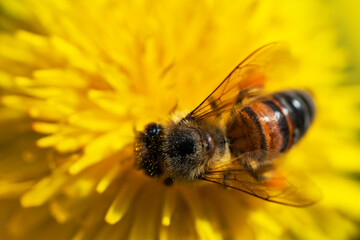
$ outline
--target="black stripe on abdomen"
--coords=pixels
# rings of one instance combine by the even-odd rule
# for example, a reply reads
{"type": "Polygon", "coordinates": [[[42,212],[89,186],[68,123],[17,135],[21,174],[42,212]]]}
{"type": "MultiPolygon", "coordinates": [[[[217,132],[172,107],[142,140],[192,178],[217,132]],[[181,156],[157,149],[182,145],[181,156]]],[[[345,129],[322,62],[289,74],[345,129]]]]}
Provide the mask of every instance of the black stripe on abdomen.
{"type": "Polygon", "coordinates": [[[257,115],[252,109],[251,107],[246,107],[241,110],[244,111],[255,124],[258,129],[257,128],[259,135],[260,133],[260,148],[263,150],[267,150],[267,146],[266,139],[263,129],[257,115]]]}
{"type": "Polygon", "coordinates": [[[304,103],[305,111],[308,115],[308,121],[305,125],[306,129],[309,127],[313,120],[315,113],[315,108],[314,103],[312,100],[311,95],[304,91],[294,91],[296,95],[299,99],[300,100],[304,103]]]}
{"type": "Polygon", "coordinates": [[[310,96],[305,96],[305,92],[296,90],[288,90],[286,91],[278,92],[273,95],[274,99],[280,103],[282,108],[287,110],[291,121],[293,126],[293,138],[292,145],[296,144],[301,138],[305,133],[309,127],[313,119],[314,113],[314,105],[310,96]]]}

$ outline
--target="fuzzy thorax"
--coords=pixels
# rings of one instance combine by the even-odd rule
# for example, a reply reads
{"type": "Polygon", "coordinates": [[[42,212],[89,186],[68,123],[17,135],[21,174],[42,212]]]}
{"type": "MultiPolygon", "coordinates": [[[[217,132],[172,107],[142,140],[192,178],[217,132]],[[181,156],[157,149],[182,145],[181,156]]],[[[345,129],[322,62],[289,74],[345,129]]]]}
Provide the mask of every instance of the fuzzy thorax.
{"type": "Polygon", "coordinates": [[[215,125],[212,123],[200,121],[196,121],[192,119],[186,119],[177,115],[174,115],[173,120],[164,127],[164,159],[165,167],[170,177],[176,180],[181,180],[185,181],[200,178],[205,174],[207,170],[223,159],[228,153],[228,146],[224,132],[219,125],[215,125]]]}

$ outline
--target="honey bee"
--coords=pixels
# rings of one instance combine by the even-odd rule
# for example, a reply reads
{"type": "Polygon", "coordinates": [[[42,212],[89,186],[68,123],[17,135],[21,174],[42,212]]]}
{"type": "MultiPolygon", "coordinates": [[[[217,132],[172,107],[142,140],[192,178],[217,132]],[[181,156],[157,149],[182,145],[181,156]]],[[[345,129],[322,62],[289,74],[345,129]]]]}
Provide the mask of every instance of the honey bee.
{"type": "Polygon", "coordinates": [[[278,47],[278,43],[270,43],[254,51],[237,66],[204,101],[193,110],[182,117],[177,116],[165,123],[149,123],[143,131],[137,133],[135,145],[136,166],[149,176],[155,178],[163,178],[165,184],[170,185],[174,182],[205,181],[221,185],[225,187],[238,190],[268,201],[287,205],[300,207],[310,205],[316,201],[315,197],[303,192],[301,188],[297,187],[280,174],[275,164],[277,158],[291,149],[305,134],[313,121],[315,112],[315,106],[311,95],[303,90],[285,90],[272,93],[264,93],[262,89],[269,75],[269,69],[278,47]]]}

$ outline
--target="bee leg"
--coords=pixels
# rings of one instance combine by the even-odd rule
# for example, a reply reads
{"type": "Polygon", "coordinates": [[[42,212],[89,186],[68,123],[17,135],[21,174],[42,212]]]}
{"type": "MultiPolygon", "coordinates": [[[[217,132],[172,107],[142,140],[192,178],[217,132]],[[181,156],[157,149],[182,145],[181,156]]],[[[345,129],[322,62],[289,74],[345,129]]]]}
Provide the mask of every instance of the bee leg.
{"type": "Polygon", "coordinates": [[[171,186],[174,182],[172,178],[168,177],[163,181],[164,185],[169,186],[171,186]]]}
{"type": "Polygon", "coordinates": [[[261,181],[261,178],[257,171],[258,169],[257,163],[254,161],[246,161],[244,164],[244,166],[247,170],[250,175],[255,179],[258,181],[261,181]]]}
{"type": "Polygon", "coordinates": [[[268,179],[266,175],[267,170],[266,172],[251,171],[247,172],[255,179],[257,180],[255,181],[261,182],[266,181],[268,179]]]}
{"type": "Polygon", "coordinates": [[[235,104],[241,104],[246,97],[247,97],[249,90],[250,89],[247,89],[240,91],[237,96],[236,99],[235,104]]]}
{"type": "Polygon", "coordinates": [[[249,159],[243,163],[243,165],[248,171],[248,173],[258,181],[265,181],[266,179],[266,173],[274,169],[274,167],[271,161],[263,161],[262,160],[260,165],[259,162],[261,161],[258,161],[253,159],[249,159]]]}
{"type": "Polygon", "coordinates": [[[225,189],[229,188],[226,186],[228,186],[228,182],[230,173],[229,172],[225,172],[227,173],[224,173],[223,178],[223,185],[224,189],[225,189]]]}
{"type": "Polygon", "coordinates": [[[259,95],[258,90],[259,89],[246,89],[241,91],[240,91],[237,96],[236,99],[235,104],[237,105],[241,105],[244,101],[246,99],[253,98],[259,95]]]}

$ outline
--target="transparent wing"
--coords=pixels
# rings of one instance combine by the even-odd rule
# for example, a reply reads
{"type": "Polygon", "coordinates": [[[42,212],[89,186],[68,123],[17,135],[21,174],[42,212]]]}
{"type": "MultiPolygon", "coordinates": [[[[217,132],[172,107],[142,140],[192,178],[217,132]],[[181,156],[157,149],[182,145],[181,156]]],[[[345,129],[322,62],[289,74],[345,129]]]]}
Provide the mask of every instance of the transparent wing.
{"type": "MultiPolygon", "coordinates": [[[[297,176],[283,176],[280,170],[274,165],[272,160],[275,156],[271,156],[269,161],[265,161],[259,162],[259,167],[254,172],[245,167],[245,163],[249,159],[235,159],[229,163],[217,166],[206,173],[202,180],[209,182],[218,184],[228,188],[234,189],[251,195],[267,201],[295,207],[302,207],[309,206],[319,201],[321,197],[321,193],[315,185],[306,178],[297,176]]],[[[245,157],[248,158],[250,154],[245,157]]]]}
{"type": "Polygon", "coordinates": [[[220,84],[204,101],[191,112],[188,114],[187,118],[195,118],[199,119],[212,116],[216,116],[220,114],[228,113],[237,104],[245,105],[247,102],[261,94],[261,90],[268,79],[272,79],[279,78],[281,74],[286,67],[286,63],[289,63],[290,55],[288,50],[285,45],[278,43],[269,43],[256,50],[247,57],[238,65],[234,69],[220,84]]]}

